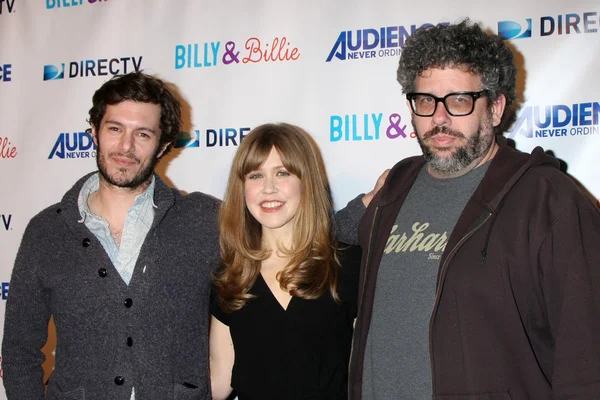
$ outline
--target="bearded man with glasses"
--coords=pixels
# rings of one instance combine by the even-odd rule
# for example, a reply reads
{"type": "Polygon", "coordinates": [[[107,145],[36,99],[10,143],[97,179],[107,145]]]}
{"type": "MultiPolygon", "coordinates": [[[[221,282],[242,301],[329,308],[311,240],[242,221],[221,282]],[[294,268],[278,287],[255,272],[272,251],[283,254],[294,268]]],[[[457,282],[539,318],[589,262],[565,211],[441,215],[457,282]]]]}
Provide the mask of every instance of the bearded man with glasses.
{"type": "Polygon", "coordinates": [[[337,216],[341,231],[352,233],[352,222],[363,252],[359,299],[350,370],[350,399],[591,399],[600,396],[600,216],[597,208],[559,168],[559,162],[537,147],[530,155],[509,147],[497,131],[515,98],[516,69],[512,52],[498,36],[484,33],[480,27],[466,20],[457,24],[419,29],[406,41],[400,60],[397,76],[405,94],[423,156],[410,157],[397,163],[365,211],[361,197],[354,200],[337,216]]]}

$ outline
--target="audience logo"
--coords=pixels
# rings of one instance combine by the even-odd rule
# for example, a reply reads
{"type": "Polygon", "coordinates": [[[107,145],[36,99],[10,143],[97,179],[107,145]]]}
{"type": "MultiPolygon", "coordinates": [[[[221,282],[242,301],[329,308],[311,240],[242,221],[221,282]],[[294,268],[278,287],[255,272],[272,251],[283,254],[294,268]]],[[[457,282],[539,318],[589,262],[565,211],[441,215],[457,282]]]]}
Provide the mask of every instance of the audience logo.
{"type": "Polygon", "coordinates": [[[61,133],[60,134],[47,159],[52,159],[55,157],[62,159],[69,159],[94,158],[96,157],[96,146],[92,139],[91,133],[84,131],[83,132],[61,133]]]}
{"type": "Polygon", "coordinates": [[[282,36],[267,40],[256,37],[251,37],[245,40],[243,47],[234,41],[229,41],[222,45],[221,41],[199,43],[181,44],[175,45],[175,69],[192,68],[202,68],[213,67],[221,64],[225,65],[248,64],[266,63],[295,61],[299,59],[300,55],[299,49],[293,45],[292,41],[285,36],[282,36]]]}
{"type": "Polygon", "coordinates": [[[12,144],[8,138],[9,137],[0,137],[0,159],[12,159],[16,158],[17,154],[17,148],[12,144]]]}
{"type": "Polygon", "coordinates": [[[498,35],[503,39],[515,39],[530,38],[532,33],[532,18],[528,18],[524,21],[526,22],[526,27],[524,30],[520,24],[514,21],[498,21],[498,35]]]}
{"type": "Polygon", "coordinates": [[[12,230],[11,224],[12,218],[12,214],[0,214],[1,221],[0,221],[2,224],[2,228],[7,231],[12,230]]]}
{"type": "Polygon", "coordinates": [[[416,136],[413,130],[407,126],[399,113],[392,113],[384,117],[384,113],[367,113],[361,115],[357,114],[341,115],[334,115],[330,116],[330,142],[357,141],[368,141],[386,139],[402,139],[415,138],[416,136]]]}
{"type": "Polygon", "coordinates": [[[81,78],[93,76],[102,76],[126,74],[130,72],[137,72],[141,70],[143,56],[133,56],[129,57],[92,59],[71,62],[54,65],[45,65],[43,81],[56,80],[67,78],[81,78]],[[67,63],[68,68],[64,68],[67,63]]]}
{"type": "MultiPolygon", "coordinates": [[[[405,40],[420,27],[434,26],[430,23],[425,23],[421,25],[399,26],[393,26],[343,31],[339,34],[325,62],[329,62],[336,58],[343,61],[348,60],[383,57],[396,56],[400,55],[400,49],[404,46],[405,40]]],[[[449,25],[449,22],[443,22],[442,25],[449,25]]]]}
{"type": "Polygon", "coordinates": [[[527,106],[523,108],[519,116],[512,129],[508,134],[508,138],[513,138],[517,135],[521,135],[528,138],[562,138],[570,136],[579,136],[600,135],[600,102],[589,102],[569,105],[560,104],[540,106],[527,106]]]}
{"type": "Polygon", "coordinates": [[[12,65],[10,64],[0,64],[0,82],[10,82],[12,79],[11,75],[12,73],[12,65]]]}
{"type": "Polygon", "coordinates": [[[90,4],[98,3],[98,4],[107,2],[109,0],[46,0],[46,9],[50,10],[51,9],[63,9],[73,7],[90,4]]]}
{"type": "MultiPolygon", "coordinates": [[[[6,300],[8,296],[9,286],[9,282],[2,282],[1,285],[1,294],[2,300],[6,300]]],[[[1,358],[0,361],[1,363],[1,358]]]]}
{"type": "Polygon", "coordinates": [[[537,19],[525,18],[526,26],[514,21],[498,21],[498,35],[503,39],[514,39],[529,38],[539,33],[540,38],[555,35],[586,34],[599,32],[600,26],[600,14],[597,12],[585,12],[579,13],[562,14],[553,16],[542,16],[537,19]]]}
{"type": "Polygon", "coordinates": [[[15,13],[16,12],[15,8],[15,4],[16,0],[0,0],[0,15],[15,13]]]}
{"type": "Polygon", "coordinates": [[[219,128],[202,130],[196,129],[189,133],[187,132],[182,132],[175,144],[175,148],[191,148],[204,147],[208,148],[217,147],[237,147],[250,131],[252,129],[248,127],[243,127],[241,128],[219,128]]]}

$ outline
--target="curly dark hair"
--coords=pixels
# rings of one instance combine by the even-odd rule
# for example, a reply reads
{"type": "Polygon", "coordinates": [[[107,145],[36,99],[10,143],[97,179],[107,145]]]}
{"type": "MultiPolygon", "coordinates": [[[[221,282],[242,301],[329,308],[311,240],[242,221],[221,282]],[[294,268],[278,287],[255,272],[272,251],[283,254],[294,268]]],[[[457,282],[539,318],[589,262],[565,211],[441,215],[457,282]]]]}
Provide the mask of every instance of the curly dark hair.
{"type": "Polygon", "coordinates": [[[129,100],[138,102],[156,104],[160,106],[161,112],[159,127],[161,132],[159,146],[168,145],[162,155],[163,156],[168,152],[181,131],[181,107],[179,102],[163,81],[142,72],[134,72],[115,76],[106,82],[94,93],[92,101],[93,105],[89,112],[88,122],[99,133],[100,129],[100,124],[106,110],[106,105],[114,105],[129,100]]]}
{"type": "Polygon", "coordinates": [[[502,93],[506,99],[505,116],[510,108],[516,97],[515,91],[517,70],[514,60],[514,55],[499,36],[485,33],[478,24],[472,24],[468,18],[457,24],[429,26],[417,29],[406,41],[402,51],[397,72],[397,79],[402,87],[403,93],[415,92],[416,78],[427,69],[432,68],[461,67],[470,72],[479,75],[484,89],[489,90],[489,98],[494,102],[502,93]]]}

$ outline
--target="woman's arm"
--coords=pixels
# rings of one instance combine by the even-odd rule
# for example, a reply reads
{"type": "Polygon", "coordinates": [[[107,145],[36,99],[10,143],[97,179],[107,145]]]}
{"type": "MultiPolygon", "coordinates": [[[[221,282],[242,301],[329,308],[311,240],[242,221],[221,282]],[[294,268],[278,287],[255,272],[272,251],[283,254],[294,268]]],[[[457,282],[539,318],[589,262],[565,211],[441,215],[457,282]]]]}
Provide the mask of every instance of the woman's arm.
{"type": "Polygon", "coordinates": [[[210,367],[212,394],[214,400],[222,400],[227,399],[232,390],[231,385],[231,378],[235,355],[229,327],[221,322],[212,315],[211,321],[209,341],[210,353],[210,367]]]}

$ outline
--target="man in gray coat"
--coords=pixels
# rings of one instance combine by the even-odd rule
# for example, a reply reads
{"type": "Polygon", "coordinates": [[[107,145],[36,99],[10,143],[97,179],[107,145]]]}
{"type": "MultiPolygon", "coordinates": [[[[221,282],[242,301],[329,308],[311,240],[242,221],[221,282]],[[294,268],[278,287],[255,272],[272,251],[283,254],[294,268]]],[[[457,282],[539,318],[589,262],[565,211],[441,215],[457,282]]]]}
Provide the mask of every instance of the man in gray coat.
{"type": "Polygon", "coordinates": [[[64,196],[60,202],[47,208],[32,219],[27,227],[15,262],[7,304],[2,348],[4,381],[8,400],[44,399],[43,370],[44,355],[40,350],[46,342],[49,318],[53,315],[57,338],[54,370],[46,392],[47,399],[145,400],[150,399],[210,399],[207,345],[210,272],[219,253],[216,217],[219,201],[200,192],[184,196],[167,186],[154,172],[155,164],[169,149],[179,133],[181,125],[180,105],[162,81],[142,73],[132,73],[109,80],[94,95],[89,121],[97,152],[98,171],[82,177],[64,196]]]}

